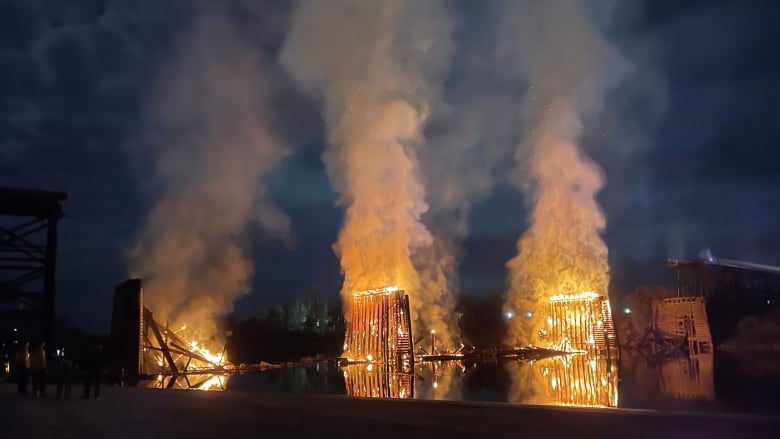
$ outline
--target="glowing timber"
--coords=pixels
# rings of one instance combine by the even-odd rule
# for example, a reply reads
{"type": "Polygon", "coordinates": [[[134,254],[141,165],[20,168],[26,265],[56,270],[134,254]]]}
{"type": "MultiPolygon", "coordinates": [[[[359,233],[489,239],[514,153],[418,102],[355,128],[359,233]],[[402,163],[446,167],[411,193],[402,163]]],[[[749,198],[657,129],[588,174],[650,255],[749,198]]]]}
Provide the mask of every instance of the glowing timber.
{"type": "Polygon", "coordinates": [[[351,306],[350,319],[347,326],[344,348],[344,357],[353,362],[359,362],[363,361],[383,363],[394,366],[398,370],[406,369],[414,362],[413,349],[411,341],[411,328],[408,296],[402,290],[392,286],[384,288],[353,293],[351,306]]]}
{"type": "Polygon", "coordinates": [[[540,336],[557,349],[569,351],[570,350],[601,354],[616,358],[618,354],[618,345],[608,297],[591,292],[578,293],[580,294],[554,296],[550,298],[545,328],[540,331],[540,336]]]}
{"type": "MultiPolygon", "coordinates": [[[[192,374],[223,374],[229,372],[233,367],[224,363],[224,352],[216,355],[201,347],[194,341],[186,342],[177,332],[186,330],[186,325],[175,331],[159,325],[148,308],[143,308],[142,342],[139,348],[139,355],[142,360],[142,376],[176,376],[192,374]]],[[[171,380],[170,386],[173,386],[175,380],[171,380]]]]}

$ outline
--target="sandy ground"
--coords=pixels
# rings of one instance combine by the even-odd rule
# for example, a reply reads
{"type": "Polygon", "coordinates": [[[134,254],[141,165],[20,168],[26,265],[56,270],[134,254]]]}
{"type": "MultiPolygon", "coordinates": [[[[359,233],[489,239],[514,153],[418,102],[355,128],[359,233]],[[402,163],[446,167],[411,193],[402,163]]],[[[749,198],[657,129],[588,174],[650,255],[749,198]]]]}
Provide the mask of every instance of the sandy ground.
{"type": "MultiPolygon", "coordinates": [[[[67,401],[15,396],[12,385],[0,383],[0,438],[147,438],[212,437],[261,438],[290,437],[401,438],[462,437],[517,438],[524,437],[671,438],[780,437],[780,417],[760,417],[695,414],[668,414],[646,411],[615,409],[600,410],[539,407],[483,403],[351,399],[346,397],[269,393],[174,391],[127,388],[106,388],[100,401],[75,399],[67,401]]],[[[80,395],[81,388],[74,388],[74,395],[80,395]]]]}

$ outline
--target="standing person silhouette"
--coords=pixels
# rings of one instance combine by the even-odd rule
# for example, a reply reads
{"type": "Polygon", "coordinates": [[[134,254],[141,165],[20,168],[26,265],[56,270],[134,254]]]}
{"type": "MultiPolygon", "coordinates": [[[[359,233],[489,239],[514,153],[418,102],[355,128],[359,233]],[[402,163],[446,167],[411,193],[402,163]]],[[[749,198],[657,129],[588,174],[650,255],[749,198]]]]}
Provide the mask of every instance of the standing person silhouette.
{"type": "Polygon", "coordinates": [[[28,351],[29,343],[25,341],[20,343],[16,354],[15,354],[13,363],[16,380],[18,388],[17,395],[24,396],[27,392],[27,387],[30,364],[30,356],[28,351]]]}
{"type": "Polygon", "coordinates": [[[88,399],[90,396],[92,386],[94,385],[94,395],[95,399],[100,399],[100,394],[101,378],[103,367],[103,346],[98,343],[95,347],[93,352],[89,355],[85,364],[84,363],[86,373],[85,378],[83,399],[88,399]]]}
{"type": "Polygon", "coordinates": [[[30,369],[32,376],[32,386],[34,397],[46,397],[47,363],[45,349],[45,342],[41,342],[33,348],[30,354],[30,369]]]}
{"type": "Polygon", "coordinates": [[[57,399],[70,399],[71,395],[71,391],[73,370],[73,361],[64,357],[60,357],[55,369],[56,393],[57,399]]]}

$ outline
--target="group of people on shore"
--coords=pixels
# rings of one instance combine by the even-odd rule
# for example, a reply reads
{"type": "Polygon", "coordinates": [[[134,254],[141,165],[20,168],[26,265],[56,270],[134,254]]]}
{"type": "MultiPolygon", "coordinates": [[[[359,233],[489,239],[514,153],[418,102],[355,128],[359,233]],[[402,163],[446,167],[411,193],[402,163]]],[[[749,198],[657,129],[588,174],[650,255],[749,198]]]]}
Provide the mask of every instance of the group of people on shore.
{"type": "Polygon", "coordinates": [[[103,370],[103,363],[102,358],[103,346],[99,344],[95,346],[93,351],[84,357],[80,363],[76,363],[63,355],[54,356],[52,360],[48,361],[45,342],[36,343],[31,349],[29,342],[21,342],[13,359],[11,371],[12,376],[17,385],[17,394],[21,396],[27,395],[28,384],[32,384],[32,393],[35,398],[47,397],[46,391],[50,376],[52,376],[56,385],[56,399],[70,399],[72,387],[75,380],[83,377],[84,383],[84,391],[81,399],[88,399],[94,388],[94,399],[100,399],[100,387],[103,370]]]}

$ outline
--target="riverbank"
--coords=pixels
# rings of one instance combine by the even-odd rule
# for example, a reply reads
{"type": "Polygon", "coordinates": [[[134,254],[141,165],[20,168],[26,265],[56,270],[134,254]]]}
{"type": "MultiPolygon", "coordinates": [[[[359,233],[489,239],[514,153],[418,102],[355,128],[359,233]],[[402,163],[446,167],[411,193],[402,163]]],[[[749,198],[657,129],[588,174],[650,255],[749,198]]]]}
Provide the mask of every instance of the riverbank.
{"type": "MultiPolygon", "coordinates": [[[[469,437],[511,438],[524,437],[550,438],[557,437],[639,438],[644,437],[675,438],[706,437],[710,438],[775,437],[780,429],[780,417],[765,417],[694,414],[673,414],[639,410],[609,409],[603,410],[524,406],[495,403],[414,401],[356,399],[339,396],[270,393],[175,391],[107,387],[100,401],[75,399],[67,401],[15,396],[13,385],[0,383],[0,438],[81,438],[104,437],[119,438],[226,437],[245,438],[322,437],[390,438],[469,437]]],[[[81,395],[79,388],[74,390],[75,397],[81,395]]]]}

